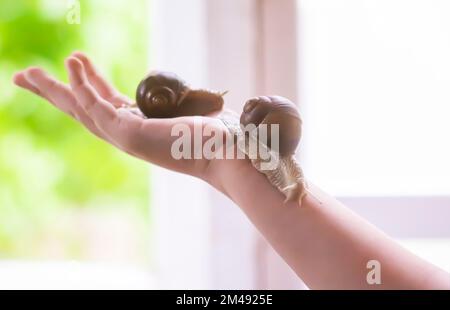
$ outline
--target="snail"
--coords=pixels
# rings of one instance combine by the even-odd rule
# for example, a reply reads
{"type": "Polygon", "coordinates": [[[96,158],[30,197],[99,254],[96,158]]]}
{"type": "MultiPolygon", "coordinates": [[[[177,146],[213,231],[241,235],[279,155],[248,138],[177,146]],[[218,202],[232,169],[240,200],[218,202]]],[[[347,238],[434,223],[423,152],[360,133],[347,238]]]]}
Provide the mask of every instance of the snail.
{"type": "Polygon", "coordinates": [[[287,99],[279,96],[260,96],[248,100],[243,107],[243,111],[240,117],[239,124],[230,117],[223,118],[224,122],[232,133],[240,140],[245,140],[241,143],[238,143],[239,149],[249,156],[249,145],[248,140],[252,138],[257,141],[259,148],[266,148],[271,157],[265,159],[260,156],[250,158],[252,164],[255,168],[266,176],[270,183],[280,190],[284,194],[286,198],[285,202],[292,201],[296,201],[301,205],[302,199],[308,192],[302,169],[300,167],[295,158],[295,153],[301,138],[301,132],[302,121],[298,111],[294,103],[287,99]],[[278,148],[272,148],[273,141],[271,141],[271,127],[277,123],[279,131],[276,137],[278,140],[278,148]],[[267,125],[267,132],[266,139],[260,139],[257,131],[263,124],[267,125]],[[278,164],[272,168],[265,168],[261,165],[275,158],[278,164]],[[247,133],[244,128],[250,124],[254,124],[253,132],[247,133]]]}
{"type": "Polygon", "coordinates": [[[134,112],[149,118],[169,118],[183,116],[202,116],[214,114],[224,123],[232,137],[236,139],[238,147],[244,154],[249,155],[249,141],[256,141],[258,147],[267,151],[270,157],[264,158],[258,155],[254,158],[248,156],[253,166],[267,177],[270,183],[283,193],[288,201],[297,201],[301,206],[302,198],[308,193],[303,173],[295,158],[295,153],[301,137],[301,130],[302,122],[298,111],[294,103],[285,98],[277,96],[269,97],[261,96],[249,100],[245,103],[240,119],[236,114],[222,110],[224,103],[223,97],[226,92],[220,92],[198,89],[191,89],[186,82],[173,73],[160,71],[153,71],[139,83],[136,93],[136,102],[139,110],[134,112]],[[278,125],[278,144],[271,140],[271,129],[274,124],[278,125]],[[267,139],[263,141],[256,132],[263,125],[267,125],[267,139]],[[270,169],[264,168],[264,164],[275,158],[278,165],[270,169]],[[244,128],[250,124],[254,125],[252,132],[247,132],[244,128]]]}
{"type": "Polygon", "coordinates": [[[240,119],[240,124],[246,126],[249,124],[253,124],[257,127],[262,124],[267,124],[269,131],[267,135],[269,146],[270,144],[270,125],[275,124],[279,124],[279,152],[280,156],[285,157],[294,154],[301,139],[301,131],[302,121],[295,105],[287,99],[279,96],[268,97],[264,96],[260,96],[249,100],[245,104],[240,119]]]}
{"type": "Polygon", "coordinates": [[[175,74],[169,72],[157,71],[152,71],[139,83],[136,93],[136,103],[142,113],[149,118],[167,118],[183,116],[206,115],[222,110],[224,102],[223,95],[227,92],[221,93],[207,90],[197,89],[191,89],[186,82],[175,74]]]}

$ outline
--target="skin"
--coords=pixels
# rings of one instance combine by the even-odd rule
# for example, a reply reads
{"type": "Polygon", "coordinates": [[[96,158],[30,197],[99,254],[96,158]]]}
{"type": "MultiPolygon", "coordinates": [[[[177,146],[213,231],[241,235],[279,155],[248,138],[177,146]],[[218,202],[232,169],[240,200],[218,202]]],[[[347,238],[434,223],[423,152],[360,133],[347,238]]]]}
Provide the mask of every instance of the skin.
{"type": "Polygon", "coordinates": [[[201,120],[203,126],[209,126],[225,136],[228,131],[221,121],[213,116],[199,117],[182,117],[174,119],[143,119],[119,107],[132,104],[131,100],[122,95],[101,76],[86,55],[77,51],[67,58],[65,65],[69,76],[69,86],[56,80],[40,68],[32,67],[15,74],[13,79],[15,84],[43,98],[79,122],[97,137],[131,155],[162,167],[202,179],[221,192],[237,204],[273,247],[311,289],[450,289],[450,275],[442,270],[410,253],[368,222],[355,214],[335,199],[315,186],[310,187],[310,194],[305,197],[300,208],[296,202],[283,203],[285,197],[270,184],[264,176],[253,168],[247,159],[209,160],[205,159],[179,160],[173,159],[170,152],[172,142],[177,138],[170,135],[173,124],[185,123],[193,130],[195,120],[201,120]],[[374,259],[381,263],[382,285],[367,285],[366,277],[369,270],[366,266],[367,262],[374,259]]]}

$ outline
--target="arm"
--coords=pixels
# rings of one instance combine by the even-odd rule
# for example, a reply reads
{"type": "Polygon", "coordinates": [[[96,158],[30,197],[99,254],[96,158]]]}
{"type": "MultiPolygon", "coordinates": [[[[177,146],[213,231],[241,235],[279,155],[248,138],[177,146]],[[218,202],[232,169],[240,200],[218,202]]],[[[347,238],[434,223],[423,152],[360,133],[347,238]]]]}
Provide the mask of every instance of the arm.
{"type": "MultiPolygon", "coordinates": [[[[130,100],[120,94],[102,78],[88,58],[80,53],[74,53],[66,62],[70,85],[59,82],[39,68],[30,68],[15,75],[14,83],[44,98],[62,111],[81,123],[97,137],[132,155],[163,167],[203,179],[233,200],[245,213],[275,249],[301,278],[312,288],[450,288],[450,278],[446,273],[406,251],[377,229],[354,214],[333,198],[314,187],[310,189],[322,203],[309,196],[305,198],[300,209],[295,203],[282,206],[284,198],[278,190],[272,187],[264,176],[253,168],[248,160],[174,160],[170,153],[172,142],[177,137],[171,137],[171,130],[174,124],[183,123],[191,127],[199,117],[185,117],[173,119],[143,119],[119,107],[131,104],[130,100]],[[373,258],[381,262],[382,286],[368,286],[366,282],[366,263],[373,258]]],[[[203,125],[211,126],[226,133],[226,129],[221,121],[213,117],[200,117],[203,125]]]]}
{"type": "Polygon", "coordinates": [[[263,175],[247,166],[229,161],[223,164],[212,164],[212,173],[222,175],[221,184],[228,196],[240,207],[278,253],[310,288],[317,289],[450,289],[450,275],[442,270],[410,253],[375,227],[351,211],[335,199],[314,186],[309,187],[315,198],[310,195],[305,197],[300,208],[294,201],[283,206],[284,196],[270,185],[263,175]],[[369,270],[365,267],[369,260],[378,260],[381,265],[381,285],[368,285],[366,279],[369,270]],[[240,175],[247,175],[245,182],[237,182],[233,172],[237,170],[240,175]],[[252,195],[248,193],[258,193],[258,195],[252,195]]]}

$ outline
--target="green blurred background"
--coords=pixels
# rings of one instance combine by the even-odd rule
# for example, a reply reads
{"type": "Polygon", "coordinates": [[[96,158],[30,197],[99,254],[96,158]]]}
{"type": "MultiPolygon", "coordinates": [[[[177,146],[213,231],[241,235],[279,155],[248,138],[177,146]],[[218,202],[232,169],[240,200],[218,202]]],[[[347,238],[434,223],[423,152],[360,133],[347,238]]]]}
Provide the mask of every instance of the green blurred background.
{"type": "Polygon", "coordinates": [[[121,1],[91,0],[80,1],[81,24],[68,24],[67,19],[70,1],[58,0],[0,0],[0,259],[65,259],[88,260],[114,260],[129,262],[142,262],[146,260],[148,229],[148,165],[116,150],[88,133],[85,129],[41,99],[13,86],[11,79],[14,72],[30,65],[41,66],[62,80],[67,81],[63,63],[65,58],[74,50],[83,50],[90,56],[105,75],[124,93],[133,97],[136,85],[147,70],[148,46],[149,45],[146,0],[121,1]]]}

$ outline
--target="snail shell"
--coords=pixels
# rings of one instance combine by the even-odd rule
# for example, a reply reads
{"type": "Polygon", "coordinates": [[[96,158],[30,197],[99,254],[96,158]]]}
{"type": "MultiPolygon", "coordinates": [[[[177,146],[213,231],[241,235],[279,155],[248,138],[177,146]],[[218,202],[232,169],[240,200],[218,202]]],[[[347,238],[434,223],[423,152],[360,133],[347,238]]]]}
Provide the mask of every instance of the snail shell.
{"type": "Polygon", "coordinates": [[[139,108],[146,117],[151,118],[169,118],[182,116],[207,115],[222,110],[224,102],[222,96],[225,94],[206,90],[195,89],[191,89],[188,84],[174,73],[159,71],[151,71],[139,84],[136,93],[136,101],[139,108]]]}
{"type": "Polygon", "coordinates": [[[286,202],[291,201],[296,201],[301,206],[303,198],[307,195],[307,186],[303,172],[295,157],[295,152],[300,141],[302,132],[301,130],[302,122],[298,111],[294,103],[285,98],[277,96],[268,97],[264,96],[260,96],[249,100],[245,104],[239,121],[241,128],[251,124],[255,125],[257,130],[260,125],[267,124],[267,141],[260,141],[258,136],[258,142],[264,144],[273,152],[279,155],[279,161],[278,166],[274,169],[262,169],[261,163],[265,161],[259,158],[251,159],[251,163],[255,168],[266,176],[270,183],[281,191],[286,197],[286,202]],[[271,133],[271,125],[279,124],[279,133],[278,137],[279,141],[278,150],[272,148],[271,133]]]}
{"type": "Polygon", "coordinates": [[[265,95],[248,100],[245,104],[240,118],[240,122],[243,127],[253,123],[257,127],[263,124],[268,124],[267,135],[267,142],[269,149],[271,146],[271,125],[275,124],[279,124],[279,150],[280,158],[294,154],[301,138],[302,130],[301,132],[302,121],[296,106],[289,100],[283,97],[277,96],[266,97],[265,95]]]}

